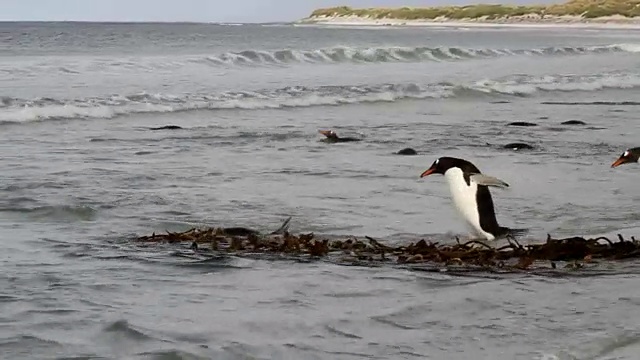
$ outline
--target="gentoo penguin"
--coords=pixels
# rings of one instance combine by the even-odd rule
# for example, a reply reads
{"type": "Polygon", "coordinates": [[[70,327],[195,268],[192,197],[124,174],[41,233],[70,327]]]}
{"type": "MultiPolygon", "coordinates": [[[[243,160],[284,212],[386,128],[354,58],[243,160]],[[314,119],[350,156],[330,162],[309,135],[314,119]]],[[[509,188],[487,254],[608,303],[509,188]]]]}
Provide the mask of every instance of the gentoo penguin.
{"type": "Polygon", "coordinates": [[[417,155],[417,151],[411,148],[405,148],[400,150],[395,154],[402,155],[417,155]]]}
{"type": "Polygon", "coordinates": [[[561,125],[586,125],[586,123],[582,121],[578,120],[569,120],[561,123],[561,125]]]}
{"type": "Polygon", "coordinates": [[[537,124],[529,122],[521,121],[515,121],[517,122],[512,122],[506,125],[511,126],[519,126],[528,127],[537,126],[537,124]]]}
{"type": "Polygon", "coordinates": [[[505,188],[509,186],[506,182],[493,177],[482,174],[478,168],[470,162],[463,159],[451,157],[441,157],[434,162],[431,167],[422,173],[420,177],[422,178],[431,174],[443,174],[448,183],[455,207],[475,234],[487,240],[493,240],[508,235],[515,235],[527,231],[524,229],[512,229],[500,226],[496,219],[493,202],[488,186],[494,186],[500,188],[505,188]]]}
{"type": "Polygon", "coordinates": [[[631,163],[635,162],[636,163],[640,162],[640,147],[634,147],[636,148],[631,148],[625,151],[611,166],[613,168],[624,164],[631,163]]]}
{"type": "Polygon", "coordinates": [[[503,146],[501,147],[505,149],[522,150],[526,149],[527,150],[534,149],[534,147],[528,144],[524,143],[510,143],[503,146]]]}
{"type": "Polygon", "coordinates": [[[318,132],[322,134],[327,137],[324,140],[327,142],[333,143],[340,142],[347,142],[360,141],[362,140],[357,138],[347,137],[343,138],[338,136],[334,131],[330,130],[321,130],[318,132]]]}
{"type": "Polygon", "coordinates": [[[148,128],[151,130],[171,130],[184,129],[180,126],[174,125],[164,125],[166,126],[156,127],[148,128]]]}

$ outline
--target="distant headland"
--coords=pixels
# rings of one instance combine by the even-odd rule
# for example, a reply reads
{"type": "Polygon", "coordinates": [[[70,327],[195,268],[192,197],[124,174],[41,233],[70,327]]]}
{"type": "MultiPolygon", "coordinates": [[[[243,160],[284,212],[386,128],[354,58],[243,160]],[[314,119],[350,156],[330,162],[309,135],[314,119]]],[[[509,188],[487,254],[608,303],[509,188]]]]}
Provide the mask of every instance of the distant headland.
{"type": "Polygon", "coordinates": [[[562,4],[527,6],[518,6],[494,4],[481,4],[464,6],[381,8],[356,9],[346,6],[320,9],[314,10],[310,16],[297,22],[301,24],[342,25],[430,26],[444,26],[448,25],[463,26],[547,26],[604,27],[640,28],[640,0],[571,0],[562,4]]]}

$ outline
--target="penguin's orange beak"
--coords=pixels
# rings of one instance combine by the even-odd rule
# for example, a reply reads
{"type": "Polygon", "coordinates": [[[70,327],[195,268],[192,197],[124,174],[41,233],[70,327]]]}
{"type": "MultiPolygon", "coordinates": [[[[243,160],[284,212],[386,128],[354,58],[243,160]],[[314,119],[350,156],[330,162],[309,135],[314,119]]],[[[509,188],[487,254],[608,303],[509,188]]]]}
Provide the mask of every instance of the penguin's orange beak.
{"type": "Polygon", "coordinates": [[[610,166],[613,168],[614,168],[621,165],[626,163],[630,161],[626,158],[621,156],[610,166]]]}
{"type": "Polygon", "coordinates": [[[433,167],[432,167],[428,169],[423,172],[420,176],[420,178],[426,177],[427,176],[435,172],[435,168],[433,167]]]}

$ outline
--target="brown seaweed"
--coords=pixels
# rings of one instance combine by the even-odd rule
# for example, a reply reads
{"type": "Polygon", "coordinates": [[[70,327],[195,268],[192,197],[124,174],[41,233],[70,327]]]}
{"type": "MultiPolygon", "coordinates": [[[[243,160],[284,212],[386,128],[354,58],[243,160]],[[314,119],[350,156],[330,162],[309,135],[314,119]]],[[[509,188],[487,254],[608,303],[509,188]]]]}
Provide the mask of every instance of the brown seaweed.
{"type": "Polygon", "coordinates": [[[606,260],[611,261],[635,258],[640,258],[640,242],[633,237],[626,239],[620,234],[616,242],[605,237],[593,238],[574,237],[554,239],[549,234],[545,242],[522,244],[512,237],[507,238],[508,245],[497,247],[483,241],[475,240],[460,242],[457,238],[454,244],[440,244],[422,239],[403,245],[388,246],[382,241],[366,236],[362,239],[353,236],[336,239],[318,238],[312,233],[291,234],[286,229],[289,218],[279,230],[263,236],[256,231],[240,231],[236,228],[194,228],[184,232],[159,234],[139,237],[137,242],[153,242],[180,243],[191,244],[191,249],[198,252],[211,251],[237,255],[262,254],[283,254],[313,258],[320,258],[337,255],[340,263],[371,265],[379,263],[416,264],[432,264],[442,266],[473,267],[487,269],[496,269],[525,270],[536,267],[556,268],[558,262],[567,262],[566,268],[580,268],[584,265],[606,260]]]}

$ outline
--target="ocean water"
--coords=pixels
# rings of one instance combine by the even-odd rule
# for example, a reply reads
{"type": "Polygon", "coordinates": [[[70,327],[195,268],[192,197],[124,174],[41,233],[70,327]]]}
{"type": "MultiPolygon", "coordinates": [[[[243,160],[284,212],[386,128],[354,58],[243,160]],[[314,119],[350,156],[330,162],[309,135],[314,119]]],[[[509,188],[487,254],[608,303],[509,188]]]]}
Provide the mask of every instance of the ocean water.
{"type": "Polygon", "coordinates": [[[248,226],[267,231],[275,229],[284,218],[292,215],[291,230],[327,235],[371,235],[392,243],[424,237],[446,242],[468,233],[452,207],[443,176],[418,177],[439,156],[461,156],[510,184],[510,189],[492,191],[500,224],[530,230],[523,241],[555,236],[640,235],[638,169],[634,164],[612,169],[609,165],[628,147],[638,146],[640,98],[640,32],[615,30],[427,28],[341,28],[277,25],[1,23],[0,28],[0,235],[1,243],[0,354],[7,359],[635,359],[640,348],[640,280],[633,270],[604,276],[564,277],[519,276],[502,278],[425,273],[392,267],[373,268],[235,258],[198,261],[175,256],[175,246],[139,247],[131,239],[154,232],[185,230],[195,225],[248,226]],[[321,143],[319,129],[335,129],[340,135],[362,137],[362,142],[334,144],[321,143]],[[524,142],[537,146],[532,152],[503,149],[502,144],[524,142]],[[419,156],[400,156],[393,153],[408,146],[418,150],[419,156]],[[534,122],[536,127],[507,127],[513,121],[534,122]],[[184,129],[153,131],[149,128],[176,124],[184,129]],[[583,120],[584,126],[561,125],[566,120],[583,120]]]}

